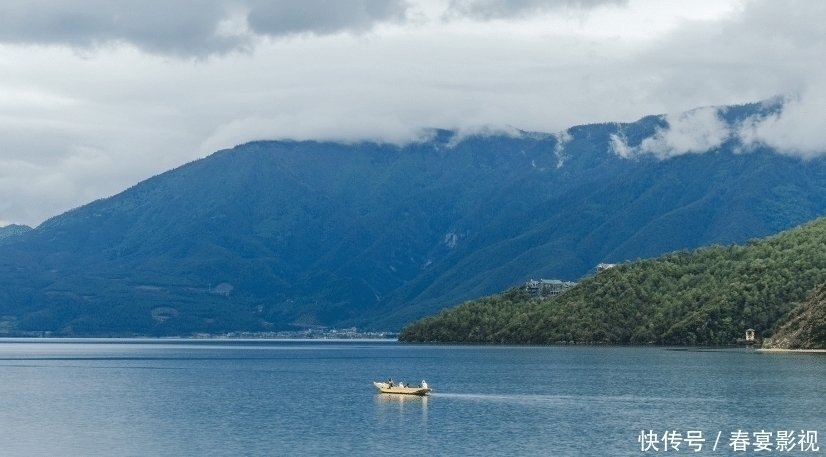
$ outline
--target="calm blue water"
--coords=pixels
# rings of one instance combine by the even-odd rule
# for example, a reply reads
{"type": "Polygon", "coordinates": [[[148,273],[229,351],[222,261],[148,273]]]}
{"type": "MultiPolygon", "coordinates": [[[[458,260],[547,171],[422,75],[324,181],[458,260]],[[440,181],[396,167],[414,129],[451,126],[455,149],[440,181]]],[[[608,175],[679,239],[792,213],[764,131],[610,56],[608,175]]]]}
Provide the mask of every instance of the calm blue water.
{"type": "Polygon", "coordinates": [[[442,455],[514,456],[644,455],[637,440],[641,431],[703,431],[706,446],[696,454],[683,443],[678,452],[687,455],[738,455],[729,444],[729,433],[784,430],[815,431],[826,446],[826,413],[826,357],[817,355],[759,354],[743,350],[688,351],[657,348],[428,346],[369,341],[338,341],[0,340],[0,455],[27,456],[442,455]],[[435,392],[428,398],[388,397],[377,394],[370,381],[390,378],[412,382],[426,379],[435,392]],[[710,451],[718,431],[723,433],[716,452],[710,451]]]}

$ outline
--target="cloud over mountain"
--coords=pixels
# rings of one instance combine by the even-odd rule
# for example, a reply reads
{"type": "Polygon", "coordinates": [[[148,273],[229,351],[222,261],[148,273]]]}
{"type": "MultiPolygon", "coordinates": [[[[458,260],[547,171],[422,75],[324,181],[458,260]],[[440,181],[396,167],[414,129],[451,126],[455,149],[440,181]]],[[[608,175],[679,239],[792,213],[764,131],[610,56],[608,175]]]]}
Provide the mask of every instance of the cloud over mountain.
{"type": "Polygon", "coordinates": [[[806,158],[810,158],[826,154],[826,135],[823,128],[826,124],[826,85],[821,83],[816,86],[810,87],[800,95],[787,97],[783,105],[782,111],[760,118],[752,118],[740,124],[736,133],[739,140],[747,147],[753,147],[763,145],[777,150],[783,153],[806,158]]]}
{"type": "Polygon", "coordinates": [[[720,117],[718,108],[699,108],[694,110],[674,115],[666,115],[662,117],[667,127],[658,127],[655,134],[642,140],[640,144],[633,147],[628,145],[620,134],[611,134],[611,145],[615,153],[621,157],[628,158],[641,154],[651,154],[661,158],[665,158],[688,153],[702,153],[717,148],[730,137],[731,131],[729,127],[720,117]]]}
{"type": "Polygon", "coordinates": [[[663,125],[656,128],[655,133],[644,138],[636,144],[630,144],[622,132],[611,135],[610,145],[613,152],[624,159],[647,154],[663,159],[690,153],[703,153],[717,151],[725,142],[732,142],[739,152],[747,153],[761,147],[769,148],[779,153],[806,159],[826,155],[826,138],[816,127],[826,124],[826,116],[822,109],[826,92],[814,90],[804,94],[764,101],[762,110],[741,118],[729,115],[730,108],[710,107],[699,108],[687,112],[660,116],[663,125]]]}

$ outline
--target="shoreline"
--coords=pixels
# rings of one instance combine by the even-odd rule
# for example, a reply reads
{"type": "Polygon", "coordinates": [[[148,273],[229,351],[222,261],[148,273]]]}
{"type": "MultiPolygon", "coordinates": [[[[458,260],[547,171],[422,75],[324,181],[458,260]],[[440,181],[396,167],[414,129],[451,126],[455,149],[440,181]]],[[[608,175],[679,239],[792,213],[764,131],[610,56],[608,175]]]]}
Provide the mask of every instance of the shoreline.
{"type": "Polygon", "coordinates": [[[826,349],[792,349],[770,348],[760,348],[755,350],[755,352],[778,353],[826,353],[826,349]]]}

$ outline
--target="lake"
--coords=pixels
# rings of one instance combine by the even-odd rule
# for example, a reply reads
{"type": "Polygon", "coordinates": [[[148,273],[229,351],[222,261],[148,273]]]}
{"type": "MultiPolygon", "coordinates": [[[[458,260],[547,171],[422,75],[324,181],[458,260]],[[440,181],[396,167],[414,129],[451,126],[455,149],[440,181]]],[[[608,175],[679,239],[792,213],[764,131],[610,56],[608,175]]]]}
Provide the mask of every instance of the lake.
{"type": "Polygon", "coordinates": [[[825,452],[818,440],[826,430],[826,357],[819,354],[758,353],[744,349],[710,350],[645,347],[544,347],[408,345],[392,341],[244,340],[125,340],[1,339],[0,344],[0,456],[159,456],[382,455],[575,456],[659,454],[667,444],[670,452],[695,455],[734,455],[754,452],[760,447],[793,455],[825,452]],[[370,381],[390,378],[417,384],[424,378],[435,391],[428,398],[379,395],[370,381]]]}

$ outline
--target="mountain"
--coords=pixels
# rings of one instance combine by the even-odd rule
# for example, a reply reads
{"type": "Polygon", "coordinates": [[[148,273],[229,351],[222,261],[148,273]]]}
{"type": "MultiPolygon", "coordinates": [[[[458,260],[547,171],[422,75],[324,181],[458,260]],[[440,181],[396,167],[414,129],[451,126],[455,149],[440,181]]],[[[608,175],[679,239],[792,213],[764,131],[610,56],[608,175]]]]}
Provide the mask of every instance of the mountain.
{"type": "Polygon", "coordinates": [[[4,227],[0,227],[0,245],[10,243],[15,241],[20,238],[15,237],[33,229],[30,226],[23,225],[12,224],[4,227]]]}
{"type": "MultiPolygon", "coordinates": [[[[759,337],[769,337],[794,304],[803,300],[807,293],[826,280],[826,218],[820,218],[804,225],[761,240],[753,240],[744,245],[712,246],[666,254],[657,258],[621,264],[585,279],[575,287],[551,299],[541,300],[530,296],[521,288],[470,302],[413,323],[403,329],[399,336],[401,341],[420,341],[542,344],[567,343],[704,345],[732,344],[744,338],[746,329],[753,328],[759,337]]],[[[815,296],[792,314],[792,318],[772,340],[782,344],[802,346],[825,342],[823,297],[825,288],[821,286],[815,296]]]]}
{"type": "Polygon", "coordinates": [[[790,311],[777,331],[773,334],[771,338],[764,341],[763,347],[767,348],[788,349],[826,349],[826,282],[815,288],[805,300],[790,311]]]}
{"type": "MultiPolygon", "coordinates": [[[[665,159],[653,154],[627,155],[617,142],[634,149],[670,126],[666,116],[650,116],[629,124],[580,125],[558,134],[529,133],[464,135],[436,129],[427,139],[402,146],[367,142],[351,144],[309,141],[260,141],[237,146],[146,180],[117,195],[91,203],[55,217],[0,248],[0,328],[82,335],[117,334],[180,334],[242,330],[261,331],[322,325],[394,330],[415,319],[461,301],[499,291],[530,278],[576,279],[592,270],[596,263],[621,261],[714,243],[738,242],[775,233],[826,212],[826,159],[802,160],[762,147],[745,150],[734,141],[727,141],[705,153],[691,153],[665,159]]],[[[720,122],[735,123],[776,110],[770,103],[718,109],[720,122]]]]}

